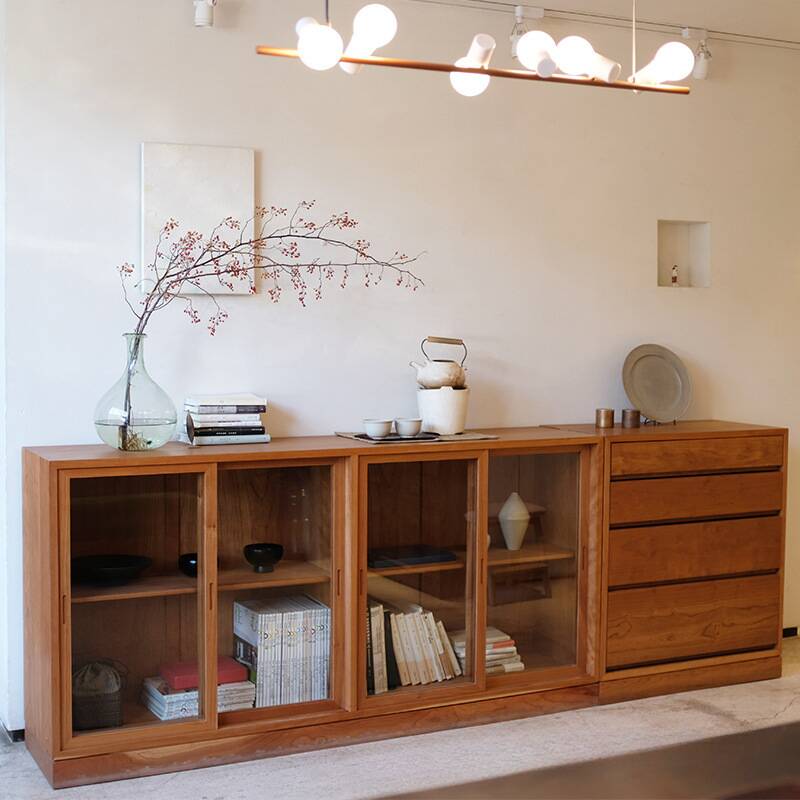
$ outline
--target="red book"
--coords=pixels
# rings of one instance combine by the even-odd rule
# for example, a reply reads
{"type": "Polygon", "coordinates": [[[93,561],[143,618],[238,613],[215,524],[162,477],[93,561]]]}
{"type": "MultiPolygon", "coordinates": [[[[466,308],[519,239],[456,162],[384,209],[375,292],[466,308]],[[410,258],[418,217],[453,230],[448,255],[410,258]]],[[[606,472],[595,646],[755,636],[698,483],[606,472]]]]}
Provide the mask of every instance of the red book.
{"type": "MultiPolygon", "coordinates": [[[[173,662],[161,665],[159,671],[162,678],[166,681],[170,688],[177,690],[195,689],[199,687],[199,676],[198,665],[196,661],[188,661],[186,662],[173,662]]],[[[222,657],[218,658],[218,685],[248,680],[246,667],[230,657],[222,657]]]]}

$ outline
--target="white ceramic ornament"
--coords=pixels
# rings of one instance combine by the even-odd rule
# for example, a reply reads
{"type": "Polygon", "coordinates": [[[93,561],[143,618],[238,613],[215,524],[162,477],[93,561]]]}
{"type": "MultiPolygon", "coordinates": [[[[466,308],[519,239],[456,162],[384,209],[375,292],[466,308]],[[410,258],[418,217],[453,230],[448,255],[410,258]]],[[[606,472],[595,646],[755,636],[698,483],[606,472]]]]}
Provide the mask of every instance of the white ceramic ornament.
{"type": "Polygon", "coordinates": [[[513,492],[507,499],[498,514],[498,518],[507,548],[512,551],[521,549],[531,516],[525,503],[517,492],[513,492]]]}

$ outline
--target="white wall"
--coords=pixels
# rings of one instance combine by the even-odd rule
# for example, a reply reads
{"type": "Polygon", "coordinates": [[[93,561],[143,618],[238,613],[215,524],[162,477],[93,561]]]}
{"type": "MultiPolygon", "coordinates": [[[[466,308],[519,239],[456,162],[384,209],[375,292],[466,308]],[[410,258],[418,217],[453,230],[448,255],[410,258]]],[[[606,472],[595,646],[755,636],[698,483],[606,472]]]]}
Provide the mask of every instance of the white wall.
{"type": "MultiPolygon", "coordinates": [[[[293,44],[292,25],[301,14],[318,13],[319,2],[221,0],[215,30],[194,30],[189,0],[124,2],[10,0],[8,11],[7,423],[8,495],[7,530],[0,557],[9,628],[0,631],[0,675],[8,667],[8,690],[0,689],[0,717],[9,728],[22,728],[22,624],[20,448],[25,445],[96,441],[91,419],[95,402],[122,369],[122,333],[130,327],[114,265],[139,259],[139,142],[150,140],[256,147],[260,201],[287,204],[314,197],[322,210],[349,209],[376,246],[428,253],[418,266],[428,288],[412,296],[388,285],[372,290],[330,291],[325,302],[303,310],[288,297],[277,307],[262,298],[230,299],[231,319],[213,340],[172,309],[151,325],[148,359],[152,373],[179,402],[187,391],[254,389],[269,394],[273,435],[321,433],[357,425],[361,417],[414,413],[413,375],[407,364],[425,334],[463,335],[471,347],[472,425],[508,425],[589,420],[597,405],[626,405],[619,372],[626,352],[641,342],[662,342],[684,357],[696,383],[691,416],[740,419],[796,427],[800,421],[800,385],[796,370],[800,181],[798,65],[800,53],[717,43],[712,78],[686,99],[496,81],[485,95],[472,101],[454,95],[445,76],[365,69],[355,80],[339,72],[313,74],[296,63],[255,57],[255,43],[293,44]],[[713,289],[690,291],[657,289],[656,222],[658,218],[710,220],[713,224],[713,289]]],[[[493,33],[502,45],[496,63],[507,63],[508,17],[393,0],[402,29],[390,53],[455,59],[478,30],[493,33]]],[[[800,559],[792,516],[786,624],[800,622],[800,559]]],[[[620,29],[586,28],[597,48],[626,59],[629,39],[620,29]]],[[[797,30],[800,10],[792,0],[772,0],[751,11],[754,27],[762,7],[797,30]]],[[[337,0],[337,19],[348,20],[356,2],[337,0]]],[[[662,37],[642,34],[641,53],[653,51],[662,37]]],[[[551,21],[549,30],[558,37],[579,27],[551,21]]],[[[658,2],[658,18],[673,19],[667,2],[658,2]]],[[[585,0],[580,7],[604,9],[603,0],[585,0]]],[[[721,15],[726,4],[714,0],[707,11],[721,15]]],[[[790,504],[798,505],[797,482],[791,483],[790,504]]]]}

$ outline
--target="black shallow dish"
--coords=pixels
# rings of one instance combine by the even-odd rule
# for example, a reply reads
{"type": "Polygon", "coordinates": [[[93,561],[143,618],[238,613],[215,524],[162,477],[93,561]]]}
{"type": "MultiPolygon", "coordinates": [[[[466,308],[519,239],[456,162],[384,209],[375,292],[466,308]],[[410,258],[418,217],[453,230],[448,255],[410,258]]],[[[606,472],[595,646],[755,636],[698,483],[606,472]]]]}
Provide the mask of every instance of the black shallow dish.
{"type": "Polygon", "coordinates": [[[123,585],[135,579],[152,564],[152,559],[144,556],[121,554],[105,554],[76,557],[72,559],[72,579],[77,583],[111,586],[123,585]]]}
{"type": "Polygon", "coordinates": [[[187,577],[196,578],[198,573],[198,554],[194,552],[192,553],[185,553],[180,555],[178,561],[178,566],[181,572],[187,576],[187,577]]]}
{"type": "Polygon", "coordinates": [[[284,549],[283,545],[276,543],[253,543],[247,545],[242,549],[246,560],[253,566],[255,572],[260,573],[272,572],[276,563],[280,561],[284,553],[284,549]]]}

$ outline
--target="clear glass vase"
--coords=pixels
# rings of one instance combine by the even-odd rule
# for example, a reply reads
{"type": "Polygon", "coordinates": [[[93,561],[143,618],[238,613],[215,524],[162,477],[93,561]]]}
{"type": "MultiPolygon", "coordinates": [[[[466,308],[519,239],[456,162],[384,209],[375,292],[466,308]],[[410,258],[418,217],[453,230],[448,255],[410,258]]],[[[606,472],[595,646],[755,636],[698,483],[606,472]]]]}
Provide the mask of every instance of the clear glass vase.
{"type": "Polygon", "coordinates": [[[137,451],[155,449],[162,446],[172,438],[176,428],[177,416],[175,407],[168,395],[150,377],[144,363],[144,342],[146,334],[124,334],[127,347],[127,360],[125,370],[119,379],[100,400],[95,411],[95,427],[101,439],[110,446],[127,451],[137,451]]]}

